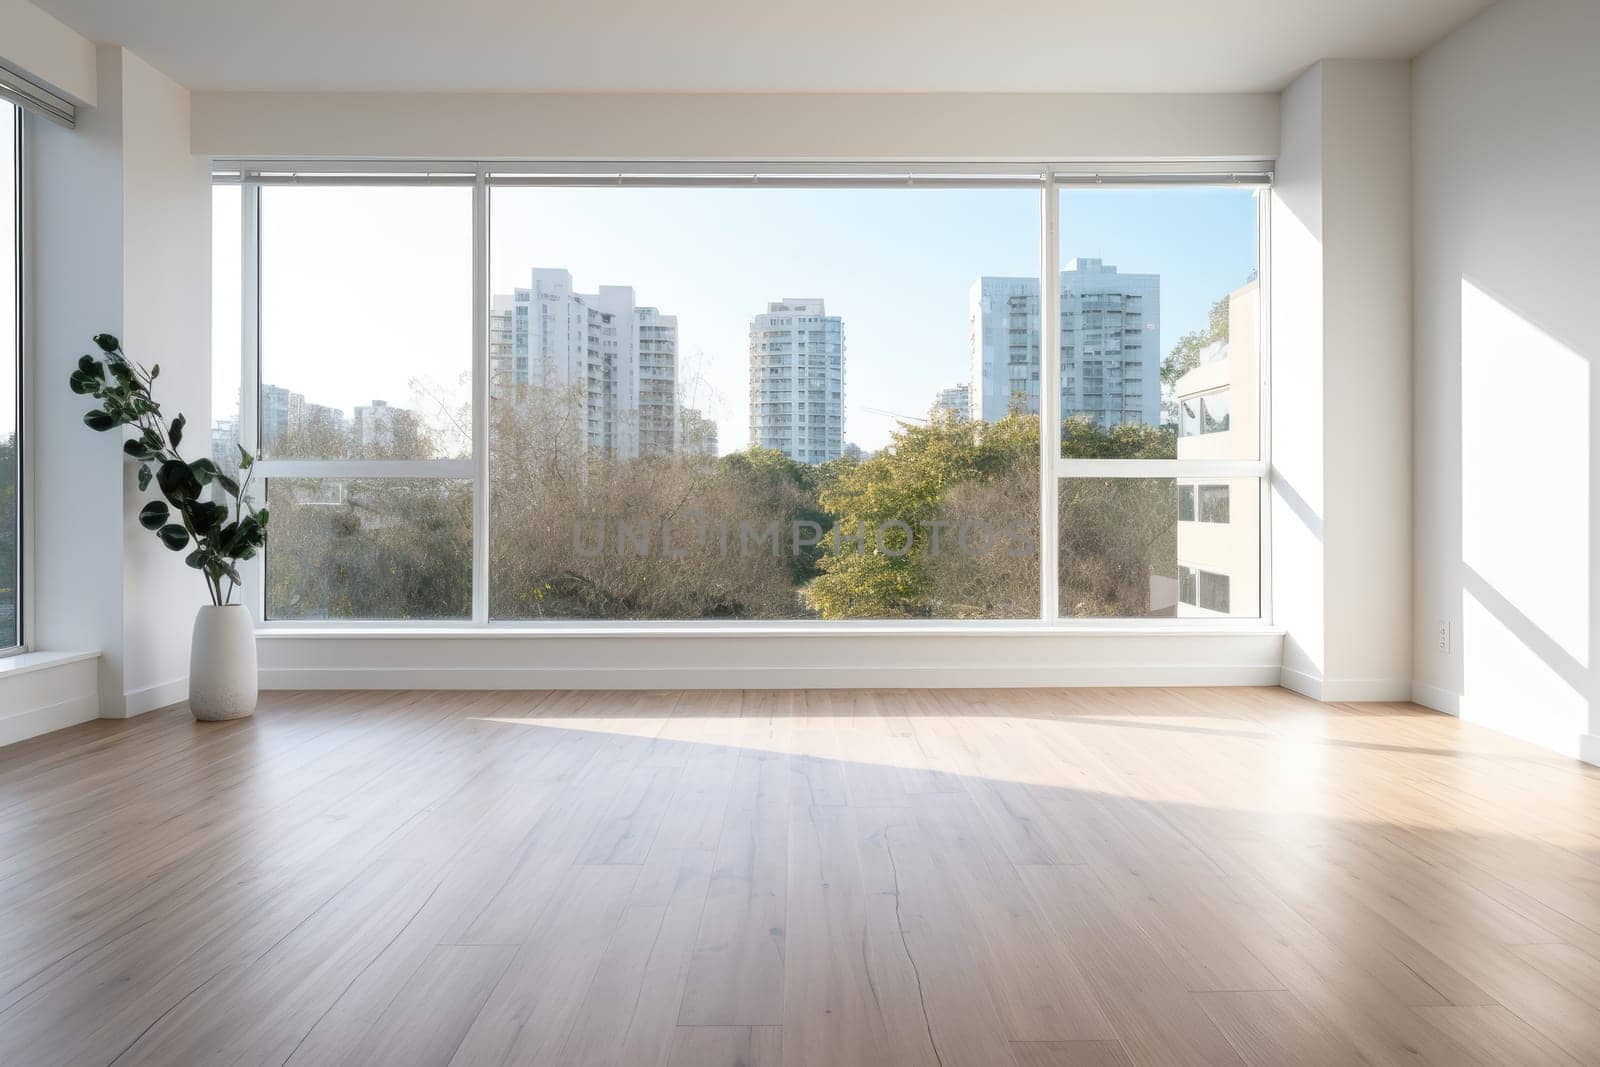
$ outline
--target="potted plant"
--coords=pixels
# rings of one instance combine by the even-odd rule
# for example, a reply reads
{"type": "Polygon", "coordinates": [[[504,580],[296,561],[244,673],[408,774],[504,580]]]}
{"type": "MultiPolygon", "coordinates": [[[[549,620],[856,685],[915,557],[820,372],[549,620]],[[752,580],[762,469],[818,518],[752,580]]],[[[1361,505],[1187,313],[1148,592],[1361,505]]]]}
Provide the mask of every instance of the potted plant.
{"type": "Polygon", "coordinates": [[[147,369],[125,356],[116,337],[104,333],[93,338],[104,359],[84,354],[70,378],[72,392],[94,397],[100,405],[84,414],[84,424],[99,432],[130,425],[139,432],[123,442],[124,453],[139,463],[138,487],[146,492],[153,481],[164,498],[151,500],[141,509],[138,521],[172,551],[187,552],[185,562],[203,575],[212,603],[199,609],[192,631],[189,708],[197,719],[211,721],[239,718],[252,714],[259,693],[253,627],[248,611],[234,599],[241,582],[237,563],[254,557],[264,544],[269,511],[252,507],[248,497],[254,458],[240,446],[240,480],[223,472],[209,457],[186,462],[179,452],[186,421],[181,413],[167,423],[151,391],[160,370],[158,363],[147,369]],[[207,498],[207,489],[220,490],[222,502],[207,498]]]}

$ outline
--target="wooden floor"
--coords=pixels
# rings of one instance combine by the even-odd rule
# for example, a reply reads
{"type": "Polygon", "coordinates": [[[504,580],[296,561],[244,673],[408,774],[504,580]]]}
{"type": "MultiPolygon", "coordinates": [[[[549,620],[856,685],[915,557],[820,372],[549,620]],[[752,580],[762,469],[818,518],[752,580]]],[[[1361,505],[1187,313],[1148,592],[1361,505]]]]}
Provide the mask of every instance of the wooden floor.
{"type": "Polygon", "coordinates": [[[1082,690],[268,694],[253,722],[194,724],[180,706],[126,723],[98,722],[0,750],[0,1064],[278,1064],[1017,1065],[1390,1063],[1480,1065],[1600,1063],[1600,772],[1403,704],[1324,707],[1278,690],[1082,690]]]}

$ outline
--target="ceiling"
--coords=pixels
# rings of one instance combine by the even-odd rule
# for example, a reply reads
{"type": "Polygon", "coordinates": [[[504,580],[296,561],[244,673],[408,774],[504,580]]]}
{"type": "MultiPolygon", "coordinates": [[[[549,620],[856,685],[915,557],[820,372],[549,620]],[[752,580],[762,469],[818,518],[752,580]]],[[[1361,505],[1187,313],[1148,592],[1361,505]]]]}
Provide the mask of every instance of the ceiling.
{"type": "Polygon", "coordinates": [[[790,6],[755,0],[189,0],[34,0],[40,6],[94,40],[123,44],[182,83],[197,89],[361,91],[806,92],[1229,92],[1278,90],[1317,58],[1403,58],[1413,56],[1487,6],[1491,0],[1002,0],[814,0],[790,6]]]}

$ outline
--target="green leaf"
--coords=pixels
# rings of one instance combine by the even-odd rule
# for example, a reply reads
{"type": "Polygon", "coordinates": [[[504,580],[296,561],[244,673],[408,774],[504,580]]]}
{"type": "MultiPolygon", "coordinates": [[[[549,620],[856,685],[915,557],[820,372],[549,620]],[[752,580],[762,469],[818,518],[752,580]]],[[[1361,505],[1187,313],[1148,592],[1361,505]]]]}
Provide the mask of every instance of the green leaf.
{"type": "Polygon", "coordinates": [[[203,536],[215,530],[228,517],[228,510],[224,505],[207,502],[195,504],[190,510],[191,521],[197,536],[203,536]]]}
{"type": "Polygon", "coordinates": [[[214,477],[218,484],[232,496],[236,498],[240,496],[241,490],[237,481],[227,475],[219,473],[214,477]]]}
{"type": "Polygon", "coordinates": [[[88,412],[83,416],[84,423],[90,428],[99,432],[104,432],[112,429],[120,423],[104,410],[96,409],[88,412]]]}
{"type": "Polygon", "coordinates": [[[141,492],[147,490],[152,479],[153,475],[151,469],[148,464],[144,464],[139,468],[138,475],[138,486],[141,492]]]}
{"type": "Polygon", "coordinates": [[[196,478],[189,465],[180,460],[170,459],[161,464],[157,471],[157,481],[164,495],[176,505],[182,506],[198,498],[202,490],[202,486],[196,478]]]}
{"type": "Polygon", "coordinates": [[[79,371],[96,378],[103,378],[103,366],[91,355],[85,354],[80,357],[77,366],[79,371]]]}
{"type": "Polygon", "coordinates": [[[149,451],[142,441],[135,439],[130,439],[123,442],[123,450],[130,457],[143,460],[149,458],[149,451]]]}
{"type": "Polygon", "coordinates": [[[189,533],[182,525],[174,524],[169,524],[161,527],[157,532],[158,536],[167,547],[174,551],[180,551],[187,547],[189,540],[189,533]]]}
{"type": "Polygon", "coordinates": [[[159,434],[154,429],[145,429],[142,435],[142,439],[146,447],[153,453],[157,453],[163,448],[163,443],[159,434]]]}
{"type": "Polygon", "coordinates": [[[120,349],[120,342],[116,336],[108,334],[98,334],[93,339],[94,343],[107,353],[113,353],[120,349]]]}
{"type": "Polygon", "coordinates": [[[69,388],[76,394],[85,395],[94,393],[100,386],[102,380],[81,370],[73,371],[69,379],[69,388]]]}
{"type": "Polygon", "coordinates": [[[169,427],[168,437],[174,450],[181,444],[183,432],[186,422],[185,415],[179,414],[172,421],[169,427]]]}
{"type": "Polygon", "coordinates": [[[152,381],[158,377],[160,373],[160,366],[158,363],[153,365],[149,373],[149,376],[152,381]]]}
{"type": "Polygon", "coordinates": [[[164,501],[149,501],[141,510],[139,517],[140,524],[146,529],[154,531],[162,527],[168,520],[170,516],[170,509],[164,501]]]}
{"type": "Polygon", "coordinates": [[[241,457],[240,466],[240,470],[248,470],[253,464],[254,460],[252,455],[241,445],[236,445],[239,451],[241,457]]]}
{"type": "Polygon", "coordinates": [[[196,569],[203,569],[206,552],[197,548],[185,557],[185,563],[190,567],[196,569]]]}
{"type": "Polygon", "coordinates": [[[255,511],[253,516],[259,526],[264,528],[267,524],[268,520],[268,511],[265,507],[255,511]]]}

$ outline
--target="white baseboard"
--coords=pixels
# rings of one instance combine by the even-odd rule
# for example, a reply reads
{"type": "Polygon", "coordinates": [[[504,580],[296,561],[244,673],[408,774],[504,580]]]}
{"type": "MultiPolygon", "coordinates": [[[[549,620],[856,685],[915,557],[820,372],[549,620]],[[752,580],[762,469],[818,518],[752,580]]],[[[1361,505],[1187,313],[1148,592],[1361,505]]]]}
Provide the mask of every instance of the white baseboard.
{"type": "Polygon", "coordinates": [[[1420,705],[1454,716],[1459,716],[1461,699],[1459,695],[1444,688],[1417,682],[1413,682],[1411,689],[1411,701],[1420,705]]]}
{"type": "Polygon", "coordinates": [[[1409,680],[1368,679],[1330,679],[1284,666],[1280,671],[1279,685],[1315,700],[1328,703],[1385,702],[1405,702],[1412,698],[1413,687],[1409,680]]]}
{"type": "Polygon", "coordinates": [[[122,715],[107,715],[108,718],[132,718],[188,699],[188,676],[130,691],[124,693],[122,715]]]}
{"type": "Polygon", "coordinates": [[[1281,666],[1278,683],[1281,687],[1318,701],[1322,700],[1323,684],[1320,676],[1281,666]]]}
{"type": "Polygon", "coordinates": [[[1323,701],[1338,703],[1371,702],[1393,703],[1410,701],[1412,687],[1409,679],[1326,679],[1323,683],[1323,701]]]}
{"type": "Polygon", "coordinates": [[[1004,668],[967,665],[928,666],[704,667],[437,667],[335,668],[328,667],[270,668],[261,670],[261,688],[269,690],[322,689],[539,690],[566,689],[584,690],[875,688],[927,688],[1269,686],[1278,685],[1277,665],[1236,666],[1150,664],[1109,668],[1063,666],[1004,668]]]}
{"type": "Polygon", "coordinates": [[[1464,721],[1600,767],[1600,735],[1585,733],[1574,736],[1546,730],[1519,728],[1517,721],[1485,715],[1481,707],[1476,709],[1470,699],[1442,687],[1418,682],[1412,685],[1412,702],[1457,717],[1464,721]]]}
{"type": "Polygon", "coordinates": [[[31,708],[9,714],[0,719],[0,747],[99,718],[98,702],[93,693],[74,697],[49,705],[31,708]]]}

